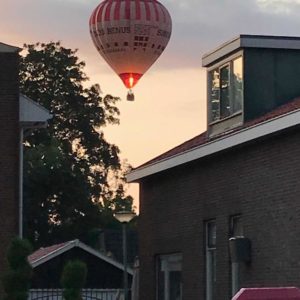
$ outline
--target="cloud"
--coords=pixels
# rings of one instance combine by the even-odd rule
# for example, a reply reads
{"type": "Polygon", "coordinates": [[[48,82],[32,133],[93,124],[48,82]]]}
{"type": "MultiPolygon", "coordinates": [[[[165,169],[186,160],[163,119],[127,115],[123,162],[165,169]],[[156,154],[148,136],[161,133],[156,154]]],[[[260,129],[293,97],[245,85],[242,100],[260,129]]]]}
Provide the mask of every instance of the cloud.
{"type": "MultiPolygon", "coordinates": [[[[299,35],[298,29],[300,25],[300,0],[193,0],[160,0],[169,11],[173,20],[173,31],[171,40],[162,57],[158,60],[157,65],[162,69],[187,69],[193,67],[200,68],[202,55],[224,42],[242,33],[249,34],[299,35]]],[[[0,9],[0,28],[7,28],[11,35],[23,37],[23,42],[30,42],[56,40],[61,40],[66,47],[79,48],[84,58],[92,55],[95,59],[99,60],[98,56],[91,41],[88,30],[88,20],[92,11],[100,1],[96,0],[91,1],[81,0],[25,0],[19,1],[17,7],[11,0],[1,0],[0,9]]]]}
{"type": "MultiPolygon", "coordinates": [[[[173,20],[173,33],[169,44],[164,53],[144,77],[135,89],[136,99],[134,103],[121,102],[121,126],[110,129],[109,136],[122,149],[123,157],[127,157],[132,164],[137,165],[143,162],[204,130],[206,123],[206,93],[205,70],[200,71],[202,55],[241,33],[267,35],[299,35],[300,21],[300,0],[159,0],[169,10],[173,20]]],[[[101,0],[0,0],[0,30],[1,42],[19,46],[23,43],[45,42],[61,40],[64,47],[79,48],[78,56],[87,62],[87,72],[94,82],[100,83],[104,93],[108,92],[122,97],[126,97],[126,91],[118,77],[113,75],[112,71],[96,51],[88,32],[88,22],[91,12],[101,0]]]]}
{"type": "Polygon", "coordinates": [[[293,14],[297,9],[299,13],[300,4],[300,0],[257,0],[259,7],[266,11],[266,13],[272,14],[276,13],[281,14],[288,14],[286,15],[293,14]]]}
{"type": "Polygon", "coordinates": [[[203,54],[213,49],[221,43],[226,41],[240,34],[279,35],[299,35],[298,30],[300,23],[299,15],[300,11],[300,1],[293,0],[269,1],[253,0],[242,1],[234,0],[213,1],[209,0],[190,0],[182,1],[166,0],[164,3],[171,13],[174,25],[172,39],[167,50],[169,59],[162,62],[162,67],[167,68],[188,68],[194,65],[199,65],[203,54]],[[272,13],[270,6],[277,7],[276,13],[272,13]],[[278,10],[287,6],[290,10],[278,10]]]}

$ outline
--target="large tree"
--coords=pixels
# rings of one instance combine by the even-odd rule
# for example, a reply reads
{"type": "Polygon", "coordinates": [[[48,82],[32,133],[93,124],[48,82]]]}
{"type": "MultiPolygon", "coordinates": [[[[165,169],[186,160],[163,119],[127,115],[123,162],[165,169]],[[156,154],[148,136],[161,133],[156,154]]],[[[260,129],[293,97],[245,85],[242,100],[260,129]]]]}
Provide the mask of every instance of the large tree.
{"type": "Polygon", "coordinates": [[[80,238],[84,240],[88,236],[88,232],[94,228],[106,226],[113,221],[112,215],[115,210],[124,209],[132,209],[132,197],[124,195],[124,169],[120,161],[118,147],[108,142],[104,136],[103,129],[106,125],[119,123],[119,111],[116,105],[120,98],[109,95],[102,97],[99,85],[87,86],[88,78],[84,71],[85,63],[79,60],[77,56],[77,50],[68,49],[62,46],[60,42],[51,42],[46,44],[24,45],[25,54],[21,57],[20,72],[20,84],[21,92],[49,110],[53,117],[49,122],[47,129],[25,133],[24,180],[25,234],[35,246],[57,242],[73,238],[80,238]]]}

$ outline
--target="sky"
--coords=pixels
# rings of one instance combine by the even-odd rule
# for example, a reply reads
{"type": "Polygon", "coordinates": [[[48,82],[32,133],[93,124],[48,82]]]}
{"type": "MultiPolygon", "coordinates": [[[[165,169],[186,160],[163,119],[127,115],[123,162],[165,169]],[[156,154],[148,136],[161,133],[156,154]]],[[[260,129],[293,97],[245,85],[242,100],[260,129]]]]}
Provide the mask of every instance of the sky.
{"type": "MultiPolygon", "coordinates": [[[[107,140],[118,145],[121,151],[121,158],[126,160],[135,167],[206,130],[206,70],[200,66],[202,55],[240,34],[300,36],[300,0],[159,0],[171,13],[173,25],[171,40],[162,55],[143,77],[134,89],[135,102],[126,101],[126,90],[118,76],[110,68],[96,51],[89,34],[88,21],[93,9],[101,2],[97,0],[0,0],[0,42],[21,47],[25,43],[61,41],[63,46],[78,50],[78,55],[86,64],[85,71],[89,77],[91,84],[99,83],[104,95],[109,93],[122,99],[119,105],[120,114],[120,125],[106,128],[105,132],[107,140]]],[[[130,184],[129,191],[135,198],[135,204],[138,208],[138,184],[130,184]]]]}

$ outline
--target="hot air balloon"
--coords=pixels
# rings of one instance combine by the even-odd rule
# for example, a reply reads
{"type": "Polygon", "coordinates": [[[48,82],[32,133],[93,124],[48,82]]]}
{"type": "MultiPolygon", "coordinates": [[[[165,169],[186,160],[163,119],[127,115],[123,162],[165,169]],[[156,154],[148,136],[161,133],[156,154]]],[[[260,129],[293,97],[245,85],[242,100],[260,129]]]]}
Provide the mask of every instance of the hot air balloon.
{"type": "Polygon", "coordinates": [[[104,59],[118,75],[129,90],[126,100],[134,100],[132,89],[144,74],[163,52],[169,41],[171,35],[172,23],[170,15],[165,7],[156,0],[105,0],[98,5],[94,10],[89,21],[91,37],[95,46],[100,54],[104,59]]]}

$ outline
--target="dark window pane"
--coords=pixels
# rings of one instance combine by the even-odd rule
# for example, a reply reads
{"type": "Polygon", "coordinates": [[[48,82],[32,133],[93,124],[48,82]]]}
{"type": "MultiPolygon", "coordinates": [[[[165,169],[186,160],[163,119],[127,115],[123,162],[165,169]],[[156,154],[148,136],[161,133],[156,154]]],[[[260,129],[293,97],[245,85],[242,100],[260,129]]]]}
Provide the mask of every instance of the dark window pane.
{"type": "Polygon", "coordinates": [[[242,219],[240,215],[235,216],[231,217],[231,228],[230,233],[231,237],[243,236],[244,234],[243,230],[242,219]]]}
{"type": "Polygon", "coordinates": [[[213,220],[206,223],[206,300],[214,300],[216,299],[215,295],[216,291],[216,224],[215,220],[213,220]]]}
{"type": "Polygon", "coordinates": [[[181,292],[181,280],[182,282],[181,275],[181,271],[171,271],[169,277],[170,275],[170,294],[169,292],[170,297],[169,299],[179,300],[182,299],[181,292]]]}
{"type": "Polygon", "coordinates": [[[207,282],[206,291],[206,299],[209,300],[215,300],[216,298],[215,293],[216,295],[216,249],[212,249],[214,250],[208,250],[206,260],[207,258],[207,279],[206,284],[207,282]]]}
{"type": "Polygon", "coordinates": [[[210,248],[215,248],[216,246],[216,225],[215,221],[212,221],[207,223],[207,246],[210,248]]]}
{"type": "Polygon", "coordinates": [[[160,271],[158,271],[157,284],[157,292],[158,300],[164,300],[165,297],[164,296],[165,292],[164,294],[164,276],[165,278],[164,272],[160,271]]]}

